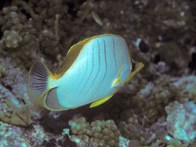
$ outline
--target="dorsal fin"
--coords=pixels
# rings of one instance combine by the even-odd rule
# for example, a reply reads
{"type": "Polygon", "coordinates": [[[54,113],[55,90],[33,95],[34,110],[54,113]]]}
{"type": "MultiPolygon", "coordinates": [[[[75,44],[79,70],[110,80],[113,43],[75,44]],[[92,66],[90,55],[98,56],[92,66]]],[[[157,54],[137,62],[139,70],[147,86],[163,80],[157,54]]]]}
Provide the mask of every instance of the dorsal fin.
{"type": "Polygon", "coordinates": [[[85,44],[86,44],[93,39],[98,37],[108,35],[108,36],[113,34],[102,34],[104,35],[99,35],[88,38],[81,41],[73,45],[69,50],[63,62],[62,63],[57,69],[55,73],[56,76],[61,77],[71,66],[74,62],[78,56],[80,52],[83,48],[85,44]]]}
{"type": "Polygon", "coordinates": [[[65,108],[59,104],[59,100],[58,100],[56,88],[54,88],[50,90],[46,95],[44,99],[44,106],[45,108],[50,110],[53,111],[59,111],[67,109],[65,108]]]}
{"type": "Polygon", "coordinates": [[[71,66],[78,56],[83,47],[86,43],[92,39],[92,37],[79,42],[71,47],[68,52],[63,62],[62,63],[57,69],[55,73],[57,75],[62,76],[62,74],[64,74],[69,68],[71,66]]]}

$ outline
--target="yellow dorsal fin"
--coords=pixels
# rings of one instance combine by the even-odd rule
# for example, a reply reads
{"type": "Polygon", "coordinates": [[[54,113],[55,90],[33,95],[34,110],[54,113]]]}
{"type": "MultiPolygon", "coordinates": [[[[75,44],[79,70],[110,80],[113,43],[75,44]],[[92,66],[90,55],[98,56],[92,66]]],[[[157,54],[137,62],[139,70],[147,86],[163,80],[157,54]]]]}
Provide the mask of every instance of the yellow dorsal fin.
{"type": "Polygon", "coordinates": [[[110,99],[113,95],[110,95],[110,96],[100,99],[94,102],[90,105],[90,108],[92,108],[100,105],[104,103],[110,99]]]}
{"type": "Polygon", "coordinates": [[[113,87],[117,86],[120,82],[121,80],[120,76],[122,72],[123,68],[123,65],[121,65],[120,68],[120,70],[118,74],[116,79],[114,79],[112,83],[112,87],[113,87]]]}

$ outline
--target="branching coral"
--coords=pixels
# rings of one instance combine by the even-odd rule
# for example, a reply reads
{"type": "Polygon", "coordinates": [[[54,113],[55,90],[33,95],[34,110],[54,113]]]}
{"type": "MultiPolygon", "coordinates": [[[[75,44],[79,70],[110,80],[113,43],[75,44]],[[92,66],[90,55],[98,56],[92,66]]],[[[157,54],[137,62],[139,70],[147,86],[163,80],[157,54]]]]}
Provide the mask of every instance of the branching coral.
{"type": "Polygon", "coordinates": [[[80,8],[80,9],[77,14],[80,18],[81,22],[82,21],[85,19],[89,19],[93,18],[96,23],[101,26],[103,25],[103,23],[101,19],[96,12],[96,9],[98,9],[98,7],[95,3],[94,5],[95,1],[88,0],[82,4],[80,8]]]}
{"type": "MultiPolygon", "coordinates": [[[[12,1],[10,5],[12,6],[3,7],[2,13],[0,13],[1,17],[0,22],[1,31],[3,32],[3,36],[1,39],[1,48],[0,50],[4,50],[4,54],[10,54],[8,55],[13,58],[20,63],[26,63],[25,66],[29,68],[31,64],[28,59],[37,59],[40,55],[43,56],[42,53],[48,55],[53,55],[55,54],[57,56],[62,48],[59,42],[62,40],[62,36],[66,36],[65,32],[60,31],[60,28],[64,28],[63,24],[65,21],[68,22],[67,17],[67,5],[61,0],[56,1],[33,1],[29,2],[21,1],[12,1]],[[6,50],[6,48],[15,48],[15,50],[9,50],[9,53],[6,50]],[[13,52],[17,50],[21,52],[13,52]]],[[[55,55],[53,60],[56,58],[55,55]]]]}

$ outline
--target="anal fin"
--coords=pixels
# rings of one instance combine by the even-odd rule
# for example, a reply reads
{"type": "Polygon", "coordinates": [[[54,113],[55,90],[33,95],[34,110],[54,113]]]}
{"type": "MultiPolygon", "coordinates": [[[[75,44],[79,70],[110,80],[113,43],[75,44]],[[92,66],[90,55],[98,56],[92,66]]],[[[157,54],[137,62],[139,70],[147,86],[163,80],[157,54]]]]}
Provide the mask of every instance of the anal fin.
{"type": "Polygon", "coordinates": [[[110,96],[100,99],[94,102],[90,105],[90,108],[92,108],[100,105],[104,103],[110,99],[113,95],[110,95],[110,96]]]}

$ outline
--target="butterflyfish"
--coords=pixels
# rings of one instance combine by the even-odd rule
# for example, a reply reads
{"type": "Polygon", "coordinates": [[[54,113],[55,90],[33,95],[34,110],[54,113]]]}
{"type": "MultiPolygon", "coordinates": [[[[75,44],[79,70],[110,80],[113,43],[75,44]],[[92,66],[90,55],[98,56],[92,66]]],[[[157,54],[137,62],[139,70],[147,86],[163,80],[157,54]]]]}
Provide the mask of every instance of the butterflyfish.
{"type": "Polygon", "coordinates": [[[33,101],[34,103],[52,111],[59,111],[77,108],[85,105],[90,103],[90,108],[95,107],[107,101],[119,90],[135,75],[144,67],[143,63],[139,62],[135,62],[131,57],[126,41],[122,37],[118,35],[108,34],[104,34],[88,38],[77,43],[70,48],[63,62],[57,69],[54,73],[51,73],[47,67],[43,64],[38,62],[34,64],[31,68],[29,73],[28,86],[28,94],[32,103],[33,101]]]}

